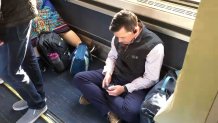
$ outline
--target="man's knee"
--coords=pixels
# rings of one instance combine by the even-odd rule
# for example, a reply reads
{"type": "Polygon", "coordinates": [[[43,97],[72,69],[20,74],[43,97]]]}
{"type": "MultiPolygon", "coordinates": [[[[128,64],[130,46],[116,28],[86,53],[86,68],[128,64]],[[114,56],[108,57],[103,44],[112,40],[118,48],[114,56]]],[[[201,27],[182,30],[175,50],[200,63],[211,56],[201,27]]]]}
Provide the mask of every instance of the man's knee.
{"type": "Polygon", "coordinates": [[[125,110],[124,115],[124,120],[131,123],[135,121],[138,121],[139,119],[139,117],[140,109],[133,106],[127,106],[129,107],[125,107],[124,110],[125,110]]]}
{"type": "Polygon", "coordinates": [[[88,71],[85,71],[77,73],[74,77],[74,79],[82,79],[86,76],[86,72],[88,71]]]}
{"type": "Polygon", "coordinates": [[[87,80],[86,75],[87,77],[86,72],[88,71],[83,71],[85,72],[80,72],[75,75],[74,74],[73,83],[77,85],[80,84],[85,81],[86,78],[87,80]]]}

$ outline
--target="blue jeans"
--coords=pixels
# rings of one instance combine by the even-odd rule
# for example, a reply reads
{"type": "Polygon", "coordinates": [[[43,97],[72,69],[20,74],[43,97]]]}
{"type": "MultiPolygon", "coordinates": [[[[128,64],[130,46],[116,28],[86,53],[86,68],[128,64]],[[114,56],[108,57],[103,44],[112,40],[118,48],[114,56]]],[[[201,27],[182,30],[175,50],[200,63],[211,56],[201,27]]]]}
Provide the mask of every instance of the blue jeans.
{"type": "MultiPolygon", "coordinates": [[[[140,119],[139,115],[140,111],[140,107],[142,103],[147,92],[144,90],[135,91],[131,93],[124,93],[119,96],[110,96],[102,87],[102,82],[104,78],[104,76],[102,73],[102,69],[98,70],[81,72],[75,75],[73,81],[73,82],[77,88],[81,91],[85,98],[93,105],[98,109],[103,116],[107,116],[107,112],[111,111],[116,114],[123,120],[129,123],[139,123],[139,119],[140,119]]],[[[128,83],[130,83],[129,82],[119,79],[117,76],[113,75],[112,78],[111,82],[117,85],[124,85],[128,83]]]]}
{"type": "Polygon", "coordinates": [[[36,58],[33,50],[29,41],[30,32],[31,28],[30,29],[31,24],[30,22],[26,22],[28,23],[21,24],[15,27],[6,28],[4,29],[0,29],[1,34],[4,33],[4,37],[0,37],[4,42],[5,44],[2,46],[0,46],[0,77],[4,80],[8,82],[22,97],[23,99],[27,101],[29,108],[35,109],[39,109],[44,107],[45,105],[45,100],[44,102],[45,95],[43,90],[42,77],[40,69],[36,58]]]}

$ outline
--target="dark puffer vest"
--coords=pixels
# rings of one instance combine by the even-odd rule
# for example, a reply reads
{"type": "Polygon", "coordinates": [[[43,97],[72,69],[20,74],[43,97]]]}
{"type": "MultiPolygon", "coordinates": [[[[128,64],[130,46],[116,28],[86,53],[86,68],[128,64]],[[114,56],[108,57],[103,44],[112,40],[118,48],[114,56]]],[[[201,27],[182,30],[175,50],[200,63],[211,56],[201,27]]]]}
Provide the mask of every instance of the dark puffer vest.
{"type": "Polygon", "coordinates": [[[115,43],[115,47],[118,52],[118,57],[115,64],[114,74],[121,78],[122,79],[127,81],[130,82],[137,78],[144,75],[146,58],[149,53],[157,44],[162,43],[161,39],[155,34],[144,27],[140,34],[139,35],[133,42],[128,45],[124,47],[118,42],[117,38],[115,38],[114,45],[115,43]]]}

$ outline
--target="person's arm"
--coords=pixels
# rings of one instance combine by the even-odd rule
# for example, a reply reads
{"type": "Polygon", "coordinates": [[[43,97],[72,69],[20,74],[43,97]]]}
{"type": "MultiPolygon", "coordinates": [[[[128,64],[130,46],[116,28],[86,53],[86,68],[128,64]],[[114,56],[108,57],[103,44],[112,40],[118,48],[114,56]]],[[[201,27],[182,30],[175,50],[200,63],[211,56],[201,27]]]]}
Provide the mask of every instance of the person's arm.
{"type": "Polygon", "coordinates": [[[151,87],[153,85],[158,81],[162,64],[163,62],[164,52],[164,48],[163,44],[158,44],[153,48],[147,56],[145,64],[145,71],[142,77],[137,78],[130,83],[129,83],[125,85],[128,92],[132,93],[134,91],[151,87]]]}
{"type": "Polygon", "coordinates": [[[104,69],[102,73],[102,74],[106,75],[105,76],[102,82],[102,88],[108,87],[110,82],[111,82],[111,78],[114,70],[115,64],[115,62],[117,58],[117,53],[116,49],[114,45],[114,36],[111,43],[111,50],[109,52],[108,56],[106,60],[106,66],[105,64],[104,69]]]}
{"type": "Polygon", "coordinates": [[[111,48],[108,54],[108,56],[106,60],[104,68],[102,73],[105,75],[107,74],[105,73],[109,73],[111,76],[114,70],[115,64],[115,62],[117,58],[117,53],[116,49],[114,45],[114,41],[115,37],[113,37],[111,44],[111,48]]]}

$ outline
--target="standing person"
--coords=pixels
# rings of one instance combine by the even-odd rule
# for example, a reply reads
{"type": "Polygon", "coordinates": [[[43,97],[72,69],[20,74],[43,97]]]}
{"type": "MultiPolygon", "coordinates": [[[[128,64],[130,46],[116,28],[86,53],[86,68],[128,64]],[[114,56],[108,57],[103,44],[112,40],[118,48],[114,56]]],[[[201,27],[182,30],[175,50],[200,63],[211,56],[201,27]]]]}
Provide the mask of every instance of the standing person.
{"type": "Polygon", "coordinates": [[[35,16],[37,12],[35,8],[36,8],[36,1],[32,0],[1,0],[0,9],[0,40],[4,42],[3,46],[0,47],[1,52],[0,53],[0,68],[2,69],[0,72],[0,77],[4,80],[9,82],[12,86],[21,96],[24,100],[19,101],[14,104],[13,107],[14,110],[21,110],[29,108],[25,114],[16,122],[18,123],[31,123],[35,121],[39,116],[47,110],[47,106],[45,102],[45,98],[42,83],[42,78],[40,69],[34,53],[32,48],[29,42],[30,33],[31,29],[31,21],[35,16]]]}
{"type": "Polygon", "coordinates": [[[147,29],[134,13],[127,10],[121,10],[120,12],[116,13],[112,20],[109,28],[114,34],[111,44],[111,49],[106,60],[106,64],[103,69],[83,72],[76,74],[73,81],[77,88],[82,92],[84,96],[80,97],[80,104],[87,104],[87,101],[94,105],[100,112],[104,116],[108,117],[110,123],[118,123],[121,119],[129,123],[135,123],[139,122],[139,115],[141,103],[142,103],[146,94],[146,90],[157,82],[159,78],[160,70],[162,65],[164,54],[164,48],[161,39],[155,34],[147,29]]]}

